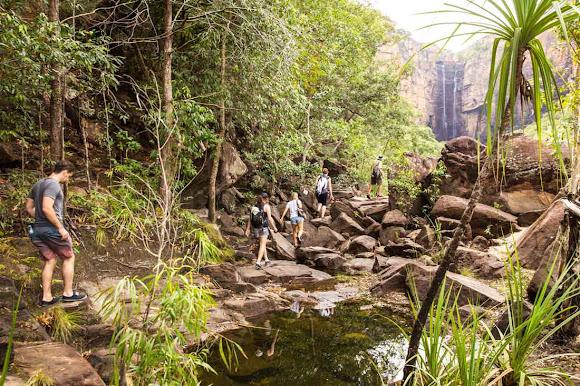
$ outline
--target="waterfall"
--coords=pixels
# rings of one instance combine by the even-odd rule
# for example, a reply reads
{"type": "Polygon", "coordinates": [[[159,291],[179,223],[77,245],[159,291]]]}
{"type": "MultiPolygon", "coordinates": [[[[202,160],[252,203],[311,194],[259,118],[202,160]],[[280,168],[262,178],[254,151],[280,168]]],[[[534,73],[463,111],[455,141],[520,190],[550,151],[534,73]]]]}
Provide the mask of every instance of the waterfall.
{"type": "Polygon", "coordinates": [[[446,84],[446,66],[444,62],[442,65],[442,71],[443,77],[442,81],[443,93],[443,121],[444,127],[443,125],[444,131],[446,136],[448,136],[448,130],[447,113],[446,84]]]}
{"type": "Polygon", "coordinates": [[[433,88],[434,94],[434,105],[435,121],[433,126],[433,130],[438,140],[448,140],[464,134],[463,105],[463,90],[464,64],[460,62],[440,60],[436,62],[436,76],[437,85],[433,88]]]}
{"type": "Polygon", "coordinates": [[[453,67],[454,67],[453,88],[453,97],[452,104],[453,108],[452,123],[452,138],[454,138],[457,136],[456,121],[456,113],[457,109],[456,102],[456,95],[458,90],[457,87],[457,66],[454,62],[453,67]]]}

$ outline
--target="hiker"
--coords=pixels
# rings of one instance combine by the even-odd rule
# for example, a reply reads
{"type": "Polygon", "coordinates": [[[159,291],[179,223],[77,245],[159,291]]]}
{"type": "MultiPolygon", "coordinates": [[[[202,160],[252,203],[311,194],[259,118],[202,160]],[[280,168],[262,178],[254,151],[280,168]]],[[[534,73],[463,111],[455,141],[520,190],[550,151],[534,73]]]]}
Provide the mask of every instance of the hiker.
{"type": "Polygon", "coordinates": [[[316,188],[315,192],[316,194],[316,198],[318,202],[317,211],[320,215],[320,218],[324,218],[328,202],[329,199],[333,200],[332,188],[331,179],[329,176],[329,171],[327,168],[323,168],[322,173],[318,178],[316,184],[316,188]]]}
{"type": "Polygon", "coordinates": [[[245,232],[246,237],[250,237],[250,228],[253,235],[258,241],[259,246],[257,256],[256,269],[262,269],[261,261],[264,257],[266,267],[270,262],[267,255],[266,243],[270,232],[270,226],[274,232],[278,232],[271,214],[271,209],[269,203],[269,195],[264,192],[259,195],[256,205],[251,208],[250,213],[250,218],[247,224],[245,232]]]}
{"type": "Polygon", "coordinates": [[[73,166],[69,161],[61,160],[56,162],[53,172],[49,177],[40,180],[34,184],[26,201],[26,212],[35,219],[34,225],[29,226],[29,235],[33,244],[39,249],[40,256],[44,263],[42,274],[42,298],[40,302],[40,306],[49,306],[61,302],[72,302],[84,300],[87,295],[73,290],[73,283],[75,256],[72,247],[71,236],[64,226],[64,196],[61,184],[67,183],[73,174],[73,166]],[[59,256],[62,260],[62,272],[64,287],[62,297],[53,297],[51,288],[53,274],[59,256]]]}
{"type": "Polygon", "coordinates": [[[297,192],[292,192],[291,196],[292,200],[287,203],[285,208],[281,216],[281,219],[284,219],[287,212],[289,212],[290,219],[292,227],[292,237],[295,247],[298,247],[299,243],[301,243],[301,238],[303,233],[304,219],[304,215],[302,209],[303,208],[302,203],[299,199],[297,192]]]}
{"type": "Polygon", "coordinates": [[[367,195],[367,199],[371,200],[371,194],[373,186],[377,186],[376,197],[381,197],[382,181],[383,174],[382,165],[383,156],[378,156],[373,166],[371,173],[371,179],[368,190],[367,195]]]}

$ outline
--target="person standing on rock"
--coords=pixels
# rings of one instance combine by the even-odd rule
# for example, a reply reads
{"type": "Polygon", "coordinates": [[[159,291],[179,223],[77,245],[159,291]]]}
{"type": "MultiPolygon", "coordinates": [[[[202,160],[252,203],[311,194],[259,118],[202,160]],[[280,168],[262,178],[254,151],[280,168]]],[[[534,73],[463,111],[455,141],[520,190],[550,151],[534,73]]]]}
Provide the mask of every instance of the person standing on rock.
{"type": "Polygon", "coordinates": [[[367,193],[367,197],[370,201],[371,197],[371,193],[374,186],[378,186],[377,187],[376,197],[381,197],[382,182],[383,175],[382,164],[383,156],[378,156],[375,162],[371,171],[371,179],[367,193]]]}
{"type": "Polygon", "coordinates": [[[329,171],[327,168],[323,168],[322,173],[317,179],[315,192],[317,201],[318,202],[317,211],[320,215],[320,218],[324,218],[329,198],[331,200],[333,199],[331,179],[329,175],[329,171]]]}
{"type": "Polygon", "coordinates": [[[292,192],[291,196],[292,200],[287,203],[281,217],[283,221],[287,212],[289,212],[290,219],[292,227],[292,236],[295,247],[298,247],[299,243],[301,243],[301,239],[303,232],[304,218],[301,212],[302,210],[302,203],[299,199],[297,192],[292,192]]]}
{"type": "Polygon", "coordinates": [[[31,192],[26,202],[26,212],[35,219],[34,225],[29,227],[29,235],[33,244],[39,249],[40,256],[44,262],[42,273],[42,286],[43,292],[40,306],[47,306],[55,304],[60,301],[69,302],[84,300],[87,296],[82,293],[73,290],[73,284],[75,257],[72,247],[71,236],[64,226],[64,196],[61,184],[67,183],[73,174],[73,166],[68,160],[56,161],[53,172],[48,178],[41,179],[33,185],[31,192]],[[51,287],[54,270],[59,256],[62,260],[62,272],[64,287],[62,297],[53,297],[51,287]]]}
{"type": "Polygon", "coordinates": [[[267,255],[266,243],[270,232],[270,226],[274,232],[278,232],[271,214],[271,208],[269,204],[269,195],[264,192],[258,198],[256,205],[251,207],[250,212],[250,217],[246,227],[245,233],[246,237],[250,237],[250,229],[253,235],[258,241],[258,249],[256,265],[256,269],[261,269],[261,262],[263,258],[267,267],[269,265],[270,261],[267,255]]]}

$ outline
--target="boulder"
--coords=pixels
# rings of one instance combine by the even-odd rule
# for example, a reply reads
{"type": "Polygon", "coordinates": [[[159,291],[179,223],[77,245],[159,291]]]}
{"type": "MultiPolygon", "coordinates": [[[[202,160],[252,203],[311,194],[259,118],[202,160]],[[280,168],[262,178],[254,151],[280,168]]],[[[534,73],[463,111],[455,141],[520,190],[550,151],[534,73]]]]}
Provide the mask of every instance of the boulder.
{"type": "Polygon", "coordinates": [[[420,245],[427,250],[432,248],[436,241],[436,235],[434,230],[428,225],[423,225],[420,229],[414,241],[420,245]]]}
{"type": "Polygon", "coordinates": [[[223,263],[221,264],[208,265],[200,268],[200,273],[208,276],[217,284],[221,287],[232,291],[240,293],[244,292],[249,293],[257,291],[254,286],[241,280],[241,278],[235,266],[230,263],[223,263]]]}
{"type": "Polygon", "coordinates": [[[400,238],[405,237],[406,233],[405,228],[398,226],[390,226],[382,229],[379,233],[379,240],[382,245],[385,245],[391,242],[397,242],[400,238]]]}
{"type": "Polygon", "coordinates": [[[317,218],[310,220],[311,224],[317,227],[324,226],[330,226],[330,225],[332,221],[332,217],[330,216],[326,216],[323,218],[317,218]]]}
{"type": "Polygon", "coordinates": [[[384,228],[391,226],[398,226],[405,227],[409,222],[409,220],[400,210],[397,209],[386,212],[382,219],[381,223],[384,228]]]}
{"type": "Polygon", "coordinates": [[[297,255],[298,261],[303,262],[310,266],[334,270],[340,268],[347,260],[339,253],[331,249],[320,247],[305,247],[297,249],[297,255]]]}
{"type": "Polygon", "coordinates": [[[365,229],[365,234],[372,237],[376,239],[378,239],[381,231],[382,229],[382,227],[380,223],[375,223],[373,224],[372,224],[365,229]]]}
{"type": "Polygon", "coordinates": [[[0,168],[14,168],[20,165],[22,161],[21,160],[21,152],[16,142],[2,142],[0,145],[0,168]]]}
{"type": "Polygon", "coordinates": [[[380,225],[379,223],[372,218],[367,216],[365,217],[360,218],[359,223],[363,228],[367,228],[374,225],[380,225]]]}
{"type": "Polygon", "coordinates": [[[372,218],[378,222],[382,220],[386,212],[390,211],[390,206],[387,202],[382,204],[376,204],[366,205],[359,207],[359,211],[363,216],[367,216],[372,218]]]}
{"type": "Polygon", "coordinates": [[[354,191],[352,190],[333,189],[333,195],[336,200],[347,199],[349,199],[355,196],[356,195],[354,191]]]}
{"type": "Polygon", "coordinates": [[[349,204],[344,201],[335,201],[330,208],[330,214],[333,221],[342,214],[344,214],[351,218],[356,218],[360,217],[359,213],[354,210],[349,204]]]}
{"type": "Polygon", "coordinates": [[[486,238],[482,236],[476,236],[471,242],[469,247],[480,251],[484,251],[488,249],[491,245],[490,241],[486,238]]]}
{"type": "Polygon", "coordinates": [[[564,218],[564,206],[560,201],[556,201],[527,229],[517,243],[517,250],[522,266],[531,269],[538,269],[542,263],[545,257],[553,255],[553,245],[557,235],[559,227],[564,218]]]}
{"type": "Polygon", "coordinates": [[[375,247],[377,243],[376,239],[366,235],[362,235],[356,237],[351,240],[348,250],[348,252],[354,255],[365,252],[372,252],[375,247]]]}
{"type": "Polygon", "coordinates": [[[226,300],[223,304],[227,308],[243,314],[247,318],[251,318],[278,310],[278,307],[274,301],[262,294],[253,294],[242,298],[235,298],[226,300]]]}
{"type": "Polygon", "coordinates": [[[485,278],[499,278],[504,276],[505,272],[504,267],[504,263],[490,254],[482,252],[478,250],[465,247],[459,246],[456,253],[456,257],[459,267],[466,267],[470,269],[479,276],[485,278]]]}
{"type": "Polygon", "coordinates": [[[397,257],[382,258],[377,258],[374,263],[373,272],[378,272],[380,270],[378,283],[371,288],[371,292],[375,295],[385,295],[393,291],[406,291],[407,286],[406,279],[408,267],[419,263],[414,260],[397,257]]]}
{"type": "Polygon", "coordinates": [[[252,266],[245,266],[237,268],[237,272],[243,281],[255,285],[260,285],[266,283],[270,279],[268,274],[263,270],[259,270],[252,266]]]}
{"type": "Polygon", "coordinates": [[[523,190],[507,191],[500,192],[500,202],[506,211],[517,216],[524,213],[536,211],[544,211],[550,204],[553,200],[555,196],[551,193],[539,191],[531,189],[521,189],[523,190]]]}
{"type": "Polygon", "coordinates": [[[326,226],[321,226],[314,232],[308,234],[303,243],[304,247],[316,246],[320,246],[328,248],[335,248],[344,243],[345,239],[342,235],[337,232],[326,226]]]}
{"type": "Polygon", "coordinates": [[[526,212],[518,215],[518,225],[522,227],[526,227],[530,226],[543,214],[545,210],[535,210],[533,211],[526,212]]]}
{"type": "Polygon", "coordinates": [[[374,259],[362,258],[356,258],[349,260],[342,266],[342,270],[350,274],[355,274],[367,272],[372,272],[374,264],[374,259]]]}
{"type": "Polygon", "coordinates": [[[390,242],[385,245],[385,254],[389,256],[398,256],[410,258],[414,258],[418,257],[424,253],[425,249],[420,245],[407,238],[402,238],[395,242],[390,242]]]}
{"type": "MultiPolygon", "coordinates": [[[[487,205],[481,204],[477,204],[474,211],[472,219],[470,223],[472,231],[474,235],[481,235],[490,238],[497,238],[511,233],[515,230],[519,229],[517,223],[517,217],[487,205]]],[[[455,196],[443,195],[436,202],[431,212],[433,216],[460,219],[468,203],[468,200],[455,196]]]]}
{"type": "Polygon", "coordinates": [[[338,232],[342,234],[347,234],[350,236],[359,235],[363,235],[366,231],[359,224],[345,213],[341,213],[335,217],[331,225],[331,228],[338,232]]]}
{"type": "Polygon", "coordinates": [[[272,238],[274,247],[276,251],[276,255],[277,259],[286,260],[296,260],[296,254],[294,245],[285,237],[281,233],[277,232],[278,233],[272,233],[272,238]]]}
{"type": "MultiPolygon", "coordinates": [[[[115,384],[115,349],[107,348],[103,348],[95,351],[90,351],[86,358],[90,364],[97,372],[103,381],[108,385],[115,384]]],[[[127,384],[125,377],[125,366],[118,362],[119,376],[120,380],[119,385],[123,386],[127,384]]]]}
{"type": "Polygon", "coordinates": [[[348,169],[347,166],[344,165],[336,161],[325,159],[323,161],[323,168],[327,168],[329,171],[329,175],[333,176],[333,177],[346,173],[348,169]]]}
{"type": "Polygon", "coordinates": [[[15,347],[14,367],[19,373],[23,373],[30,377],[37,371],[41,371],[53,380],[55,386],[106,386],[95,370],[83,356],[78,353],[75,349],[68,345],[56,342],[48,342],[39,344],[27,344],[15,347]]]}
{"type": "Polygon", "coordinates": [[[238,194],[239,193],[236,189],[232,187],[223,191],[220,198],[220,202],[221,206],[225,209],[227,213],[233,213],[237,204],[238,194]]]}
{"type": "MultiPolygon", "coordinates": [[[[460,136],[446,142],[441,154],[441,160],[447,169],[440,185],[441,194],[452,194],[467,198],[471,193],[474,184],[478,176],[478,143],[474,138],[466,136],[460,136]]],[[[481,145],[480,154],[484,154],[485,147],[481,145]]]]}
{"type": "MultiPolygon", "coordinates": [[[[505,297],[495,289],[475,279],[451,272],[447,272],[446,277],[446,289],[452,291],[452,299],[456,299],[459,306],[468,304],[492,307],[505,303],[505,297]]],[[[408,288],[415,288],[419,299],[423,300],[425,297],[431,284],[431,281],[435,274],[437,267],[429,267],[416,264],[410,266],[407,274],[406,281],[408,288]]]]}

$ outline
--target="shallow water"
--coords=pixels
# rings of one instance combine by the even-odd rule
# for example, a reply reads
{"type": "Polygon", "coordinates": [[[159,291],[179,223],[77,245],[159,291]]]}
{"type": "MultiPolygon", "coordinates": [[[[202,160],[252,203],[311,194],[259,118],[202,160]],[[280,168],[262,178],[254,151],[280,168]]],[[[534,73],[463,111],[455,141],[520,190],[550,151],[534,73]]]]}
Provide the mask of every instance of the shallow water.
{"type": "Polygon", "coordinates": [[[207,375],[204,381],[205,385],[227,386],[240,385],[270,385],[274,386],[305,385],[331,385],[335,386],[348,385],[380,385],[379,371],[385,382],[393,379],[403,366],[407,342],[398,328],[385,317],[393,318],[386,311],[376,308],[364,311],[360,311],[361,304],[338,305],[332,316],[324,317],[314,310],[306,311],[299,316],[291,311],[273,314],[254,323],[258,328],[244,328],[227,336],[241,345],[248,359],[241,357],[237,368],[229,372],[219,360],[219,353],[214,352],[210,362],[218,374],[207,375]]]}

